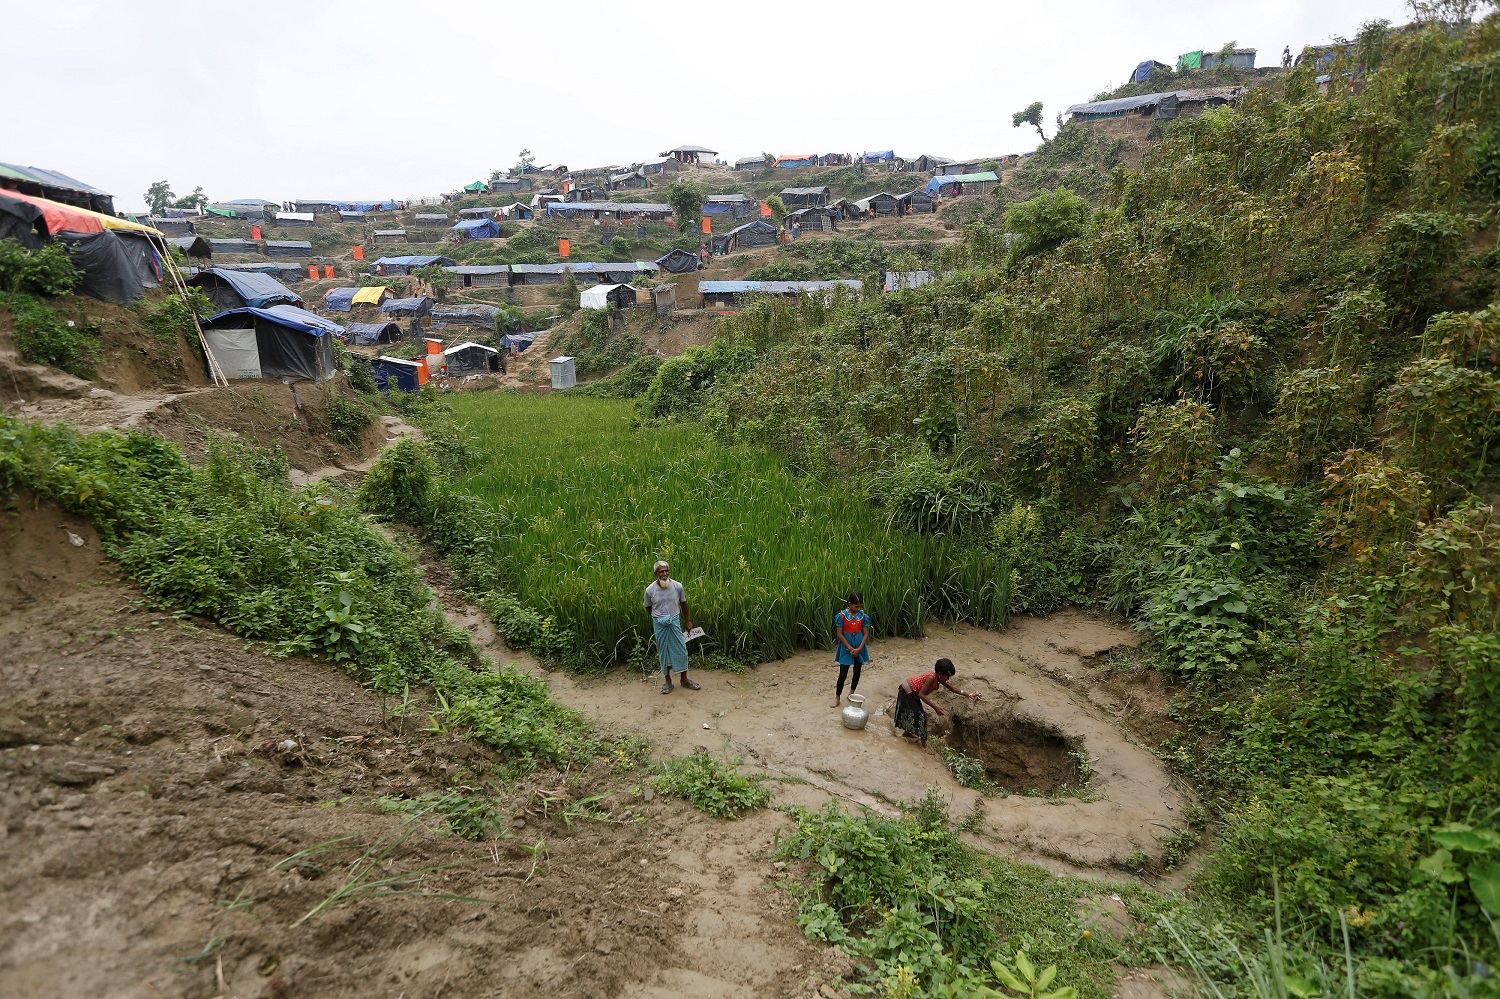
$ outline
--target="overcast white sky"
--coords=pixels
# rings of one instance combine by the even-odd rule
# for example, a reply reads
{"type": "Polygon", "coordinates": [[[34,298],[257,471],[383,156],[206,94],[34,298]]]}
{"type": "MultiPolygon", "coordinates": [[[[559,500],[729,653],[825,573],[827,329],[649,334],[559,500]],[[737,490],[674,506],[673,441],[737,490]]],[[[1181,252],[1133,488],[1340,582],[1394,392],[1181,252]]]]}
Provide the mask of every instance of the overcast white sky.
{"type": "Polygon", "coordinates": [[[52,0],[46,4],[0,0],[0,21],[9,37],[0,77],[11,97],[0,161],[53,168],[115,194],[118,209],[139,209],[150,182],[166,178],[180,195],[200,184],[211,199],[402,198],[446,192],[513,163],[520,148],[576,168],[639,160],[681,143],[704,144],[729,160],[748,154],[879,150],[957,157],[1026,151],[1038,142],[1034,130],[1011,128],[1010,114],[1037,99],[1044,102],[1049,135],[1056,112],[1126,79],[1137,62],[1235,42],[1259,49],[1258,66],[1278,62],[1282,49],[1354,34],[1366,19],[1407,20],[1401,0],[1275,0],[1165,4],[1157,0],[960,0],[943,4],[769,0],[751,4],[672,0],[517,5],[505,0],[269,0],[233,5],[213,0],[52,0]]]}

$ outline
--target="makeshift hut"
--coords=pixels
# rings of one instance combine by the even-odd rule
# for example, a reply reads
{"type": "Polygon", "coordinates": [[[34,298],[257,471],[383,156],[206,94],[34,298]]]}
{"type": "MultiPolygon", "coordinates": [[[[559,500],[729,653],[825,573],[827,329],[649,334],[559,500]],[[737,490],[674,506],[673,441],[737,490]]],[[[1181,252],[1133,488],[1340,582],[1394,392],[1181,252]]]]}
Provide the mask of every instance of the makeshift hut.
{"type": "Polygon", "coordinates": [[[402,317],[414,317],[418,318],[430,316],[435,303],[433,298],[423,296],[411,298],[389,299],[380,304],[380,310],[383,314],[402,317]]]}
{"type": "Polygon", "coordinates": [[[783,227],[790,229],[795,222],[801,232],[816,231],[836,231],[836,211],[829,206],[803,208],[788,213],[782,220],[783,227]]]}
{"type": "Polygon", "coordinates": [[[160,217],[149,217],[145,221],[144,223],[168,236],[185,236],[194,234],[196,230],[193,223],[184,218],[160,217]]]}
{"type": "Polygon", "coordinates": [[[429,380],[427,365],[417,361],[391,357],[379,356],[369,362],[370,369],[379,391],[386,395],[393,390],[414,393],[429,380]]]}
{"type": "Polygon", "coordinates": [[[860,207],[860,203],[846,199],[839,199],[828,206],[837,212],[840,219],[846,220],[868,218],[868,212],[860,207]]]}
{"type": "Polygon", "coordinates": [[[607,309],[612,306],[618,309],[633,308],[637,301],[637,290],[628,284],[600,284],[583,290],[580,294],[580,307],[584,309],[607,309]]]}
{"type": "Polygon", "coordinates": [[[756,219],[730,230],[724,237],[724,252],[763,246],[775,246],[778,240],[777,228],[762,220],[756,219]]]}
{"type": "Polygon", "coordinates": [[[340,210],[338,214],[340,222],[352,223],[363,222],[366,218],[366,214],[364,211],[352,210],[340,210]]]}
{"type": "Polygon", "coordinates": [[[474,342],[464,342],[448,348],[444,351],[445,373],[450,377],[459,377],[476,374],[481,374],[499,370],[500,361],[498,349],[474,342]]]}
{"type": "Polygon", "coordinates": [[[295,212],[300,213],[331,212],[336,212],[346,207],[345,203],[325,200],[318,200],[306,199],[293,202],[295,212]]]}
{"type": "Polygon", "coordinates": [[[185,257],[207,259],[212,256],[212,250],[208,240],[200,236],[191,235],[189,236],[172,237],[167,240],[169,245],[181,251],[185,257]]]}
{"type": "Polygon", "coordinates": [[[493,206],[478,206],[460,209],[458,213],[460,220],[492,219],[500,208],[493,206]]]}
{"type": "Polygon", "coordinates": [[[930,195],[937,194],[946,197],[980,195],[988,194],[1000,185],[1000,179],[994,171],[983,171],[978,173],[946,174],[934,176],[925,187],[925,192],[930,195]]]}
{"type": "Polygon", "coordinates": [[[394,296],[391,290],[385,286],[376,285],[365,287],[331,289],[325,293],[323,308],[328,311],[351,311],[355,306],[366,305],[379,306],[394,296]]]}
{"type": "Polygon", "coordinates": [[[954,162],[951,158],[929,154],[922,154],[914,159],[904,162],[901,172],[911,172],[934,173],[942,171],[950,164],[954,162]]]}
{"type": "Polygon", "coordinates": [[[651,289],[652,301],[657,314],[668,314],[676,310],[677,304],[677,286],[673,284],[666,284],[651,289]]]}
{"type": "Polygon", "coordinates": [[[444,268],[454,275],[456,285],[463,288],[486,287],[509,287],[511,271],[510,265],[459,265],[444,268]]]}
{"type": "Polygon", "coordinates": [[[904,272],[889,271],[885,272],[884,291],[888,293],[899,290],[919,287],[934,280],[936,275],[931,271],[924,270],[904,272]]]}
{"type": "Polygon", "coordinates": [[[449,326],[455,326],[493,330],[495,317],[499,310],[495,306],[478,303],[462,303],[433,309],[431,315],[435,329],[440,329],[449,326]]]}
{"type": "Polygon", "coordinates": [[[409,274],[419,269],[433,264],[452,265],[456,263],[453,259],[440,255],[413,255],[409,256],[382,257],[370,263],[369,268],[370,272],[382,276],[392,276],[409,274]]]}
{"type": "Polygon", "coordinates": [[[789,155],[777,157],[772,165],[776,168],[787,169],[816,166],[818,162],[818,156],[814,153],[804,155],[789,155]]]}
{"type": "Polygon", "coordinates": [[[498,238],[501,233],[499,225],[492,219],[473,219],[462,221],[451,227],[450,231],[465,238],[473,240],[498,238]]]}
{"type": "Polygon", "coordinates": [[[663,152],[658,155],[673,158],[680,164],[698,164],[702,155],[715,156],[717,152],[701,146],[685,144],[663,152]]]}
{"type": "Polygon", "coordinates": [[[731,214],[735,219],[747,217],[757,205],[755,201],[743,194],[722,194],[707,196],[701,210],[706,214],[731,214]]]}
{"type": "Polygon", "coordinates": [[[700,301],[703,307],[726,306],[736,306],[742,304],[749,295],[762,294],[795,297],[802,294],[831,294],[840,286],[858,293],[862,288],[862,282],[855,280],[835,280],[831,281],[699,281],[700,301]]]}
{"type": "Polygon", "coordinates": [[[407,232],[403,229],[393,230],[373,230],[371,241],[374,244],[387,244],[402,243],[407,241],[407,232]]]}
{"type": "Polygon", "coordinates": [[[645,175],[635,170],[609,175],[606,185],[609,191],[640,189],[648,189],[649,181],[645,175]]]}
{"type": "Polygon", "coordinates": [[[660,269],[654,262],[640,261],[628,261],[626,262],[602,262],[571,265],[571,269],[578,273],[578,279],[582,280],[582,273],[591,273],[597,277],[600,282],[627,283],[644,274],[654,275],[660,269]]]}
{"type": "Polygon", "coordinates": [[[37,206],[28,201],[0,194],[0,239],[14,240],[30,250],[40,248],[50,240],[50,233],[43,211],[37,206]]]}
{"type": "Polygon", "coordinates": [[[265,240],[265,255],[272,257],[294,257],[305,258],[313,256],[312,244],[307,241],[287,241],[265,240]]]}
{"type": "Polygon", "coordinates": [[[670,273],[682,274],[694,272],[699,269],[700,263],[698,256],[686,250],[679,248],[675,248],[655,261],[659,268],[670,273]]]}
{"type": "Polygon", "coordinates": [[[780,196],[784,205],[788,208],[797,208],[827,205],[831,199],[831,189],[826,186],[816,186],[814,187],[791,187],[780,190],[780,196]]]}
{"type": "Polygon", "coordinates": [[[758,172],[766,170],[769,163],[763,154],[739,158],[733,162],[735,171],[758,172]]]}
{"type": "Polygon", "coordinates": [[[858,206],[872,217],[893,217],[899,214],[899,200],[897,196],[886,192],[881,192],[855,202],[858,206]]]}
{"type": "Polygon", "coordinates": [[[895,160],[895,155],[893,150],[883,150],[885,151],[867,152],[861,155],[861,161],[867,165],[871,165],[883,163],[895,160]]]}
{"type": "Polygon", "coordinates": [[[596,202],[606,200],[609,191],[601,185],[590,183],[580,183],[569,187],[564,196],[564,203],[596,202]]]}
{"type": "Polygon", "coordinates": [[[1130,82],[1135,83],[1149,82],[1157,73],[1172,73],[1172,66],[1153,60],[1147,60],[1137,64],[1131,75],[1130,82]]]}
{"type": "Polygon", "coordinates": [[[216,254],[257,254],[261,251],[259,245],[252,240],[233,238],[210,238],[208,240],[212,252],[216,254]]]}
{"type": "Polygon", "coordinates": [[[331,378],[338,371],[332,340],[345,334],[342,326],[292,305],[278,304],[260,308],[239,308],[222,312],[201,324],[209,351],[227,377],[233,379],[276,377],[322,381],[331,378]]]}
{"type": "Polygon", "coordinates": [[[555,264],[511,264],[512,284],[527,285],[553,285],[562,283],[563,277],[567,270],[567,265],[560,263],[555,264]]]}
{"type": "Polygon", "coordinates": [[[898,206],[898,215],[928,214],[935,212],[935,203],[931,195],[920,187],[897,196],[898,206]]]}
{"type": "Polygon", "coordinates": [[[500,342],[501,349],[507,351],[513,356],[522,353],[534,343],[534,333],[513,330],[502,335],[500,342]]]}
{"type": "Polygon", "coordinates": [[[489,191],[493,193],[527,191],[531,189],[532,183],[530,177],[502,177],[489,181],[489,191]]]}
{"type": "Polygon", "coordinates": [[[266,308],[279,304],[300,307],[304,304],[303,299],[269,274],[214,267],[200,271],[185,282],[190,286],[201,289],[220,312],[249,308],[266,308]]]}
{"type": "Polygon", "coordinates": [[[1064,113],[1071,122],[1081,122],[1120,117],[1133,113],[1143,117],[1152,116],[1160,102],[1169,93],[1154,93],[1101,101],[1086,102],[1069,106],[1064,113]]]}
{"type": "Polygon", "coordinates": [[[463,190],[468,193],[479,193],[488,190],[486,182],[476,181],[463,186],[463,190]]]}
{"type": "Polygon", "coordinates": [[[419,213],[414,215],[412,224],[416,227],[435,227],[446,228],[449,223],[449,216],[445,214],[419,213]]]}
{"type": "Polygon", "coordinates": [[[59,172],[43,168],[0,163],[0,190],[11,191],[111,216],[116,215],[111,195],[59,172]]]}
{"type": "Polygon", "coordinates": [[[520,202],[500,209],[501,216],[509,220],[529,220],[533,218],[533,209],[529,206],[520,202]]]}
{"type": "Polygon", "coordinates": [[[1175,92],[1163,95],[1153,114],[1155,120],[1162,121],[1180,118],[1195,118],[1200,116],[1209,108],[1232,105],[1238,101],[1242,88],[1235,86],[1194,89],[1175,92]]]}
{"type": "Polygon", "coordinates": [[[278,227],[284,228],[301,227],[313,227],[315,223],[315,215],[310,212],[276,212],[274,224],[278,227]]]}
{"type": "Polygon", "coordinates": [[[401,329],[396,323],[387,321],[374,323],[354,322],[346,324],[343,342],[349,346],[374,346],[398,342],[401,338],[401,329]]]}

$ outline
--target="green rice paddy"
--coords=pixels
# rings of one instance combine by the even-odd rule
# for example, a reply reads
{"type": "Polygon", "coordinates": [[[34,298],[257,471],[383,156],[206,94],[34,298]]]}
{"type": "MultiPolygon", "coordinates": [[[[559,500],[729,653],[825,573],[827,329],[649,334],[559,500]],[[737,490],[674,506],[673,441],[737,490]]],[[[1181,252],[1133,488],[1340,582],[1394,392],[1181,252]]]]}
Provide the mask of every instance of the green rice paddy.
{"type": "Polygon", "coordinates": [[[844,490],[788,472],[773,455],[756,449],[721,446],[695,427],[676,423],[631,426],[634,409],[629,402],[577,397],[486,393],[455,396],[451,406],[480,440],[481,462],[466,486],[474,494],[509,511],[516,528],[494,543],[502,576],[523,603],[550,614],[575,631],[591,659],[617,663],[644,649],[651,629],[641,598],[656,559],[665,558],[685,588],[694,624],[706,629],[711,649],[749,660],[780,659],[799,647],[831,648],[831,620],[850,590],[862,590],[877,636],[920,636],[927,611],[924,596],[935,544],[920,536],[886,532],[880,516],[855,488],[844,490]]]}

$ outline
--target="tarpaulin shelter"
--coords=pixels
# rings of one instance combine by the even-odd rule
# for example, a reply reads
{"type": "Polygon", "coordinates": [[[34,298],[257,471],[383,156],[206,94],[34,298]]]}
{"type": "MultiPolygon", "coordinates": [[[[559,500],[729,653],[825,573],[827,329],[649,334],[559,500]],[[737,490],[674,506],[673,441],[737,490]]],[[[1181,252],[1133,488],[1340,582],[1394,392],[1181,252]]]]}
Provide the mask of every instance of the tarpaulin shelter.
{"type": "Polygon", "coordinates": [[[445,214],[425,213],[419,213],[414,215],[413,220],[413,225],[419,227],[438,227],[447,228],[449,221],[449,216],[445,214]]]}
{"type": "Polygon", "coordinates": [[[369,266],[370,272],[383,276],[404,275],[433,264],[452,265],[456,263],[453,259],[440,255],[413,255],[409,256],[382,257],[372,262],[369,266]]]}
{"type": "Polygon", "coordinates": [[[678,274],[695,272],[699,268],[700,262],[696,255],[681,248],[675,248],[655,261],[662,270],[678,274]]]}
{"type": "Polygon", "coordinates": [[[874,217],[893,217],[898,214],[899,200],[897,196],[886,192],[881,192],[855,202],[856,207],[874,217]]]}
{"type": "Polygon", "coordinates": [[[266,240],[264,251],[267,256],[278,257],[313,257],[313,247],[309,241],[286,241],[266,240]]]}
{"type": "Polygon", "coordinates": [[[212,256],[212,249],[209,241],[200,236],[190,235],[191,236],[170,237],[167,242],[172,246],[178,249],[187,257],[208,258],[212,256]]]}
{"type": "Polygon", "coordinates": [[[499,370],[499,351],[495,348],[472,342],[466,342],[447,348],[444,352],[446,374],[451,377],[485,373],[499,370]]]}
{"type": "Polygon", "coordinates": [[[487,190],[487,186],[484,182],[476,181],[464,186],[463,190],[467,192],[474,193],[483,192],[487,190]]]}
{"type": "Polygon", "coordinates": [[[399,243],[407,241],[407,232],[403,229],[398,229],[394,230],[375,230],[372,234],[371,242],[376,244],[389,243],[399,243]]]}
{"type": "Polygon", "coordinates": [[[500,227],[491,219],[475,219],[462,221],[453,226],[450,231],[457,233],[469,239],[485,239],[498,238],[501,233],[500,227]]]}
{"type": "Polygon", "coordinates": [[[510,265],[462,265],[444,268],[454,275],[455,283],[463,288],[484,287],[508,287],[511,282],[510,278],[511,274],[510,265]]]}
{"type": "Polygon", "coordinates": [[[293,203],[295,212],[318,212],[357,211],[366,212],[378,210],[397,210],[398,203],[394,200],[359,200],[299,199],[293,203]]]}
{"type": "Polygon", "coordinates": [[[934,213],[935,209],[933,198],[922,187],[897,195],[898,207],[898,214],[902,215],[934,213]]]}
{"type": "Polygon", "coordinates": [[[275,217],[275,224],[280,227],[313,227],[315,223],[315,215],[311,212],[276,212],[275,217]]]}
{"type": "Polygon", "coordinates": [[[754,247],[776,245],[778,238],[776,227],[760,219],[756,219],[735,228],[726,233],[724,246],[725,252],[754,247]]]}
{"type": "Polygon", "coordinates": [[[627,284],[600,284],[583,290],[580,294],[580,307],[584,309],[606,309],[612,306],[620,309],[635,307],[637,299],[636,289],[627,284]]]}
{"type": "Polygon", "coordinates": [[[428,382],[428,369],[424,362],[381,356],[370,361],[370,368],[378,390],[387,394],[392,390],[407,392],[417,392],[422,384],[428,382]]]}
{"type": "Polygon", "coordinates": [[[930,179],[924,190],[928,195],[937,194],[944,196],[987,194],[1000,184],[1000,179],[994,171],[984,171],[973,173],[937,175],[930,179]]]}
{"type": "Polygon", "coordinates": [[[1148,60],[1137,64],[1131,76],[1131,82],[1136,83],[1149,82],[1156,72],[1171,72],[1172,66],[1153,60],[1148,60]]]}
{"type": "Polygon", "coordinates": [[[756,202],[743,194],[725,194],[707,196],[701,210],[706,214],[713,214],[730,213],[735,218],[742,218],[749,215],[756,202]]]}
{"type": "Polygon", "coordinates": [[[145,288],[157,286],[161,278],[160,263],[152,246],[142,237],[109,230],[86,233],[65,230],[54,234],[53,240],[65,246],[74,264],[83,275],[73,289],[79,293],[107,301],[132,302],[142,297],[145,288]]]}
{"type": "Polygon", "coordinates": [[[685,144],[658,154],[663,157],[672,157],[680,163],[699,163],[701,154],[712,156],[716,155],[716,151],[700,146],[689,144],[685,144]]]}
{"type": "Polygon", "coordinates": [[[431,316],[436,328],[447,326],[461,326],[469,328],[493,329],[495,317],[499,311],[497,307],[480,303],[462,303],[457,305],[433,309],[431,316]]]}
{"type": "Polygon", "coordinates": [[[184,218],[152,217],[147,216],[146,224],[169,236],[184,236],[194,234],[196,230],[193,223],[184,218]]]}
{"type": "Polygon", "coordinates": [[[0,163],[0,190],[13,191],[113,216],[115,211],[111,195],[59,172],[43,168],[0,163]]]}
{"type": "Polygon", "coordinates": [[[798,209],[790,212],[782,219],[782,226],[789,230],[795,222],[801,231],[836,231],[837,210],[826,206],[815,206],[798,209]]]}
{"type": "Polygon", "coordinates": [[[145,236],[164,239],[164,234],[150,226],[126,219],[70,204],[61,203],[39,196],[31,195],[19,190],[3,190],[4,196],[29,203],[41,210],[46,221],[49,232],[53,234],[63,231],[86,233],[114,230],[138,233],[145,236]]]}
{"type": "Polygon", "coordinates": [[[885,271],[884,292],[891,292],[904,289],[916,288],[935,280],[933,271],[922,270],[905,272],[885,271]]]}
{"type": "Polygon", "coordinates": [[[458,214],[461,220],[468,219],[480,219],[493,218],[499,208],[495,206],[480,206],[461,209],[458,214]]]}
{"type": "Polygon", "coordinates": [[[11,239],[30,249],[40,248],[51,238],[43,212],[39,207],[29,202],[0,193],[0,239],[11,239]]]}
{"type": "Polygon", "coordinates": [[[266,308],[239,308],[217,314],[202,324],[209,350],[228,378],[280,377],[321,381],[332,377],[337,370],[332,340],[345,334],[342,326],[291,305],[273,305],[266,308]]]}
{"type": "Polygon", "coordinates": [[[500,212],[504,218],[512,220],[528,220],[532,219],[534,214],[533,209],[529,206],[518,202],[518,203],[501,208],[500,212]]]}
{"type": "Polygon", "coordinates": [[[252,271],[238,271],[215,267],[201,271],[185,282],[191,286],[201,288],[210,300],[222,311],[246,308],[265,308],[279,304],[303,306],[303,299],[268,274],[252,271]]]}
{"type": "Polygon", "coordinates": [[[861,281],[849,279],[828,281],[699,281],[699,296],[704,305],[738,305],[749,295],[758,294],[797,296],[803,294],[830,294],[841,286],[857,293],[863,286],[861,281]]]}
{"type": "Polygon", "coordinates": [[[789,208],[820,206],[826,205],[831,198],[831,189],[825,185],[814,187],[791,187],[780,190],[779,194],[784,205],[789,208]]]}
{"type": "Polygon", "coordinates": [[[788,169],[813,166],[817,165],[818,159],[817,154],[808,154],[804,155],[794,155],[778,156],[773,163],[774,167],[788,169]]]}
{"type": "Polygon", "coordinates": [[[893,150],[883,150],[885,151],[868,152],[864,153],[861,158],[864,163],[871,164],[894,160],[895,155],[893,150]]]}
{"type": "Polygon", "coordinates": [[[531,178],[523,177],[503,177],[489,182],[489,189],[492,193],[505,192],[517,192],[531,189],[531,178]]]}
{"type": "Polygon", "coordinates": [[[367,214],[363,211],[354,211],[340,210],[338,214],[341,222],[360,222],[365,220],[367,214]]]}
{"type": "Polygon", "coordinates": [[[501,347],[511,351],[516,354],[522,353],[534,343],[534,333],[513,331],[503,335],[500,341],[501,347]]]}
{"type": "Polygon", "coordinates": [[[259,245],[254,241],[236,238],[216,238],[210,237],[208,241],[213,252],[228,254],[256,254],[260,252],[259,245]]]}
{"type": "Polygon", "coordinates": [[[758,172],[764,171],[769,164],[764,154],[744,157],[735,160],[733,168],[738,171],[758,172]]]}
{"type": "Polygon", "coordinates": [[[413,298],[389,299],[381,304],[380,311],[385,314],[403,317],[425,317],[430,315],[435,304],[435,300],[429,297],[422,296],[413,298]]]}
{"type": "Polygon", "coordinates": [[[342,340],[347,346],[372,346],[392,343],[401,340],[401,330],[398,324],[388,321],[372,323],[354,322],[346,324],[342,340]]]}
{"type": "Polygon", "coordinates": [[[351,310],[354,296],[362,289],[355,287],[331,288],[325,292],[323,300],[323,310],[328,311],[334,311],[347,312],[351,310]]]}

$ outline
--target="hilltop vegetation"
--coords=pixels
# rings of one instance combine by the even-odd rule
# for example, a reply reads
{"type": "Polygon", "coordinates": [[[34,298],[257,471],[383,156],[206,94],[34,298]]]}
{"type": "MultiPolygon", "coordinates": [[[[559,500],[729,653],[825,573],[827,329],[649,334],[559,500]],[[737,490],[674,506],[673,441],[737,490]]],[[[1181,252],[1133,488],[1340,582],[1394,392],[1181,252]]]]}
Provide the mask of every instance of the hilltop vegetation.
{"type": "MultiPolygon", "coordinates": [[[[1500,434],[1500,321],[1494,199],[1500,192],[1500,15],[1476,25],[1394,33],[1370,24],[1323,94],[1307,65],[1229,107],[1170,124],[1138,173],[1116,166],[1095,191],[1052,190],[1006,208],[1005,227],[970,225],[938,283],[880,298],[756,304],[724,323],[723,343],[662,366],[642,403],[656,418],[696,419],[722,439],[773,445],[793,466],[855,482],[911,530],[955,537],[1005,567],[1016,609],[1043,611],[1068,602],[1127,614],[1152,631],[1151,662],[1177,686],[1184,735],[1159,748],[1202,792],[1220,825],[1211,857],[1194,882],[1195,926],[1219,920],[1249,942],[1280,913],[1287,929],[1275,952],[1311,990],[1343,990],[1345,931],[1360,995],[1492,994],[1484,962],[1496,958],[1500,891],[1500,714],[1500,526],[1494,515],[1496,437],[1500,434]]],[[[1250,974],[1213,934],[1184,932],[1162,946],[1224,980],[1250,974]]]]}

